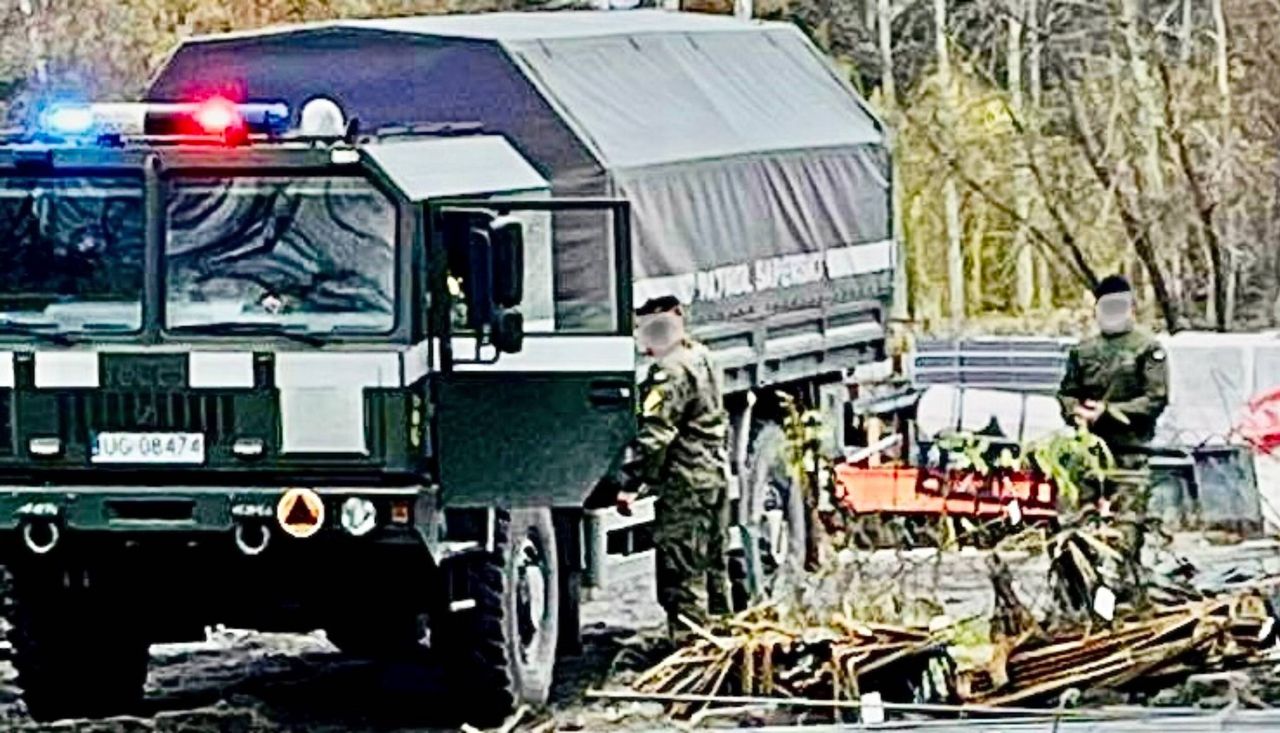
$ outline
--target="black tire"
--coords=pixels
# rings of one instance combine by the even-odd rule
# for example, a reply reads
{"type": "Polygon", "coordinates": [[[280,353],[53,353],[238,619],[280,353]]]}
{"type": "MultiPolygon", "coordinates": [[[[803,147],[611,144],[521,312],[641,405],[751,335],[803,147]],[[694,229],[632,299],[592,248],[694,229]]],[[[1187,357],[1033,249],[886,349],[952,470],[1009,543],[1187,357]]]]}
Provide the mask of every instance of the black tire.
{"type": "Polygon", "coordinates": [[[149,659],[149,645],[141,630],[118,601],[113,602],[109,591],[94,592],[85,584],[83,572],[28,571],[15,573],[9,598],[11,628],[9,634],[18,681],[28,713],[37,721],[45,722],[67,718],[106,717],[136,712],[142,701],[149,659]]]}
{"type": "MultiPolygon", "coordinates": [[[[759,596],[770,597],[781,573],[803,569],[804,563],[807,513],[802,492],[789,472],[786,436],[782,426],[774,422],[761,422],[754,429],[748,450],[745,480],[742,487],[740,519],[756,536],[760,561],[759,596]],[[766,513],[772,509],[780,510],[782,523],[780,537],[785,547],[775,547],[766,529],[766,513]]],[[[743,592],[735,587],[734,595],[739,598],[743,592]]]]}
{"type": "Polygon", "coordinates": [[[446,608],[441,621],[432,628],[448,677],[455,682],[461,699],[466,699],[465,720],[474,725],[490,727],[499,724],[520,705],[543,707],[550,697],[559,632],[560,582],[554,526],[550,509],[528,509],[497,513],[493,551],[463,560],[474,607],[450,613],[446,608]],[[537,604],[530,601],[535,596],[541,599],[537,604]]]}

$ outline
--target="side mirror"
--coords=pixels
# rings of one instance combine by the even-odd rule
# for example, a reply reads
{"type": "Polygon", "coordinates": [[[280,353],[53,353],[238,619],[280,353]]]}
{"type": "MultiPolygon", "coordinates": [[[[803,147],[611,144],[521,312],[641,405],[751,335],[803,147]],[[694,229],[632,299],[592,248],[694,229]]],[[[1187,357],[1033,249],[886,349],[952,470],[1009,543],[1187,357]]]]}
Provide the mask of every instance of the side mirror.
{"type": "Polygon", "coordinates": [[[474,226],[469,229],[467,236],[467,272],[463,282],[467,306],[467,327],[478,332],[491,323],[494,316],[494,303],[492,263],[492,248],[489,234],[486,229],[474,226]]]}
{"type": "Polygon", "coordinates": [[[466,327],[482,339],[486,333],[489,341],[499,353],[517,353],[523,348],[523,316],[515,309],[523,299],[524,262],[522,222],[512,216],[496,217],[490,212],[471,210],[444,211],[441,221],[444,232],[449,271],[460,277],[466,308],[466,327]]]}
{"type": "Polygon", "coordinates": [[[518,310],[498,309],[495,314],[491,335],[492,345],[501,353],[518,353],[522,350],[524,333],[523,326],[523,316],[518,310]]]}
{"type": "Polygon", "coordinates": [[[523,225],[517,218],[509,216],[494,218],[489,225],[489,235],[492,254],[493,300],[495,304],[503,308],[512,308],[517,306],[523,301],[524,259],[523,225]]]}

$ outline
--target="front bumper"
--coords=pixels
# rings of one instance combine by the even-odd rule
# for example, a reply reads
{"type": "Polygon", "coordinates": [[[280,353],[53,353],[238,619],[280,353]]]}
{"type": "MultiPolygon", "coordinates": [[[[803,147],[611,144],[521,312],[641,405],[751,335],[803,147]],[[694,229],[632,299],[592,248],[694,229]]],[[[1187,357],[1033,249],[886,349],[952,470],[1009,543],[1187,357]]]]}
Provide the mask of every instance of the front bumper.
{"type": "Polygon", "coordinates": [[[284,526],[288,507],[280,507],[290,487],[266,487],[200,486],[196,487],[60,486],[33,487],[0,485],[0,532],[22,532],[26,527],[54,525],[64,535],[109,533],[114,534],[230,534],[248,524],[300,542],[341,538],[372,542],[421,543],[434,516],[435,492],[429,487],[418,486],[387,488],[349,487],[308,487],[312,497],[318,497],[323,509],[315,513],[317,529],[301,538],[284,526]],[[352,496],[368,500],[377,509],[374,529],[355,537],[343,526],[342,506],[352,496]]]}

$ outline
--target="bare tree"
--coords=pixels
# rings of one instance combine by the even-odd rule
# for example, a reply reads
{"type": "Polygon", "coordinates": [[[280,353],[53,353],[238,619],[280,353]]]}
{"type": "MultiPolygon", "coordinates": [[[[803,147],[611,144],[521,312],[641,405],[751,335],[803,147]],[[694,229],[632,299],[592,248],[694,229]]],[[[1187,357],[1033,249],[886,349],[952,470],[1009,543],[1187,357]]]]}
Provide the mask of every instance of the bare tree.
{"type": "MultiPolygon", "coordinates": [[[[1031,205],[1030,194],[1031,185],[1025,160],[1018,159],[1014,173],[1016,223],[1013,240],[1013,249],[1017,259],[1016,276],[1016,294],[1018,311],[1028,313],[1033,307],[1035,284],[1035,266],[1032,251],[1027,242],[1027,221],[1031,205]]],[[[1009,13],[1007,41],[1007,84],[1014,113],[1025,119],[1022,76],[1023,59],[1022,48],[1024,17],[1027,6],[1026,0],[1012,0],[1012,6],[1009,13]]]]}
{"type": "MultiPolygon", "coordinates": [[[[947,249],[947,265],[949,293],[949,316],[956,327],[966,316],[964,262],[958,193],[952,176],[948,174],[943,183],[943,200],[947,249]]],[[[954,119],[956,108],[955,89],[948,46],[947,21],[948,17],[946,0],[933,0],[938,81],[941,91],[944,126],[950,128],[949,121],[954,119]]]]}
{"type": "MultiPolygon", "coordinates": [[[[904,231],[902,200],[902,187],[903,181],[899,156],[895,155],[892,162],[892,172],[893,180],[891,208],[896,259],[899,265],[895,270],[894,289],[895,293],[892,316],[899,321],[910,318],[912,300],[908,275],[909,262],[904,231]]],[[[881,80],[881,95],[883,106],[891,128],[896,128],[898,119],[892,36],[892,9],[890,0],[875,0],[875,18],[882,71],[881,80]]]]}
{"type": "MultiPolygon", "coordinates": [[[[1212,14],[1214,19],[1215,75],[1219,104],[1218,112],[1219,134],[1218,148],[1220,152],[1218,169],[1220,190],[1231,189],[1232,179],[1232,117],[1227,45],[1227,27],[1222,0],[1211,0],[1212,14]]],[[[1231,330],[1235,319],[1238,257],[1234,241],[1232,221],[1232,209],[1229,205],[1226,210],[1218,209],[1221,214],[1219,227],[1224,244],[1225,266],[1217,270],[1226,269],[1226,274],[1220,306],[1222,313],[1219,325],[1222,330],[1231,330]]]]}

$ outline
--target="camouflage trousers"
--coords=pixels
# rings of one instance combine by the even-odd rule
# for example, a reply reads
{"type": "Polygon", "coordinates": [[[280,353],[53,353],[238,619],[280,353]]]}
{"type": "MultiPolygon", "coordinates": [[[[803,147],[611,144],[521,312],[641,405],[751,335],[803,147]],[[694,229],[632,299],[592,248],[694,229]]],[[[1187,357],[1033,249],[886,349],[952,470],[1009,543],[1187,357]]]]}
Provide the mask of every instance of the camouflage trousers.
{"type": "Polygon", "coordinates": [[[724,484],[718,493],[712,515],[713,521],[711,533],[709,537],[707,582],[708,604],[709,611],[713,615],[728,614],[731,610],[731,593],[727,562],[728,558],[727,543],[731,522],[728,486],[724,484]]]}
{"type": "Polygon", "coordinates": [[[1102,521],[1109,521],[1120,534],[1120,551],[1124,558],[1127,571],[1136,587],[1141,587],[1138,575],[1141,569],[1141,556],[1145,542],[1151,481],[1149,476],[1148,461],[1146,455],[1116,452],[1116,473],[1104,482],[1086,482],[1081,491],[1082,506],[1098,507],[1100,499],[1106,499],[1109,506],[1109,517],[1102,521]]]}
{"type": "Polygon", "coordinates": [[[679,618],[683,616],[699,624],[704,624],[710,615],[727,612],[727,573],[724,556],[727,510],[717,487],[709,494],[706,488],[695,489],[684,483],[675,483],[660,488],[655,508],[654,536],[657,568],[657,598],[667,615],[670,635],[679,643],[689,636],[689,629],[679,618]]]}

